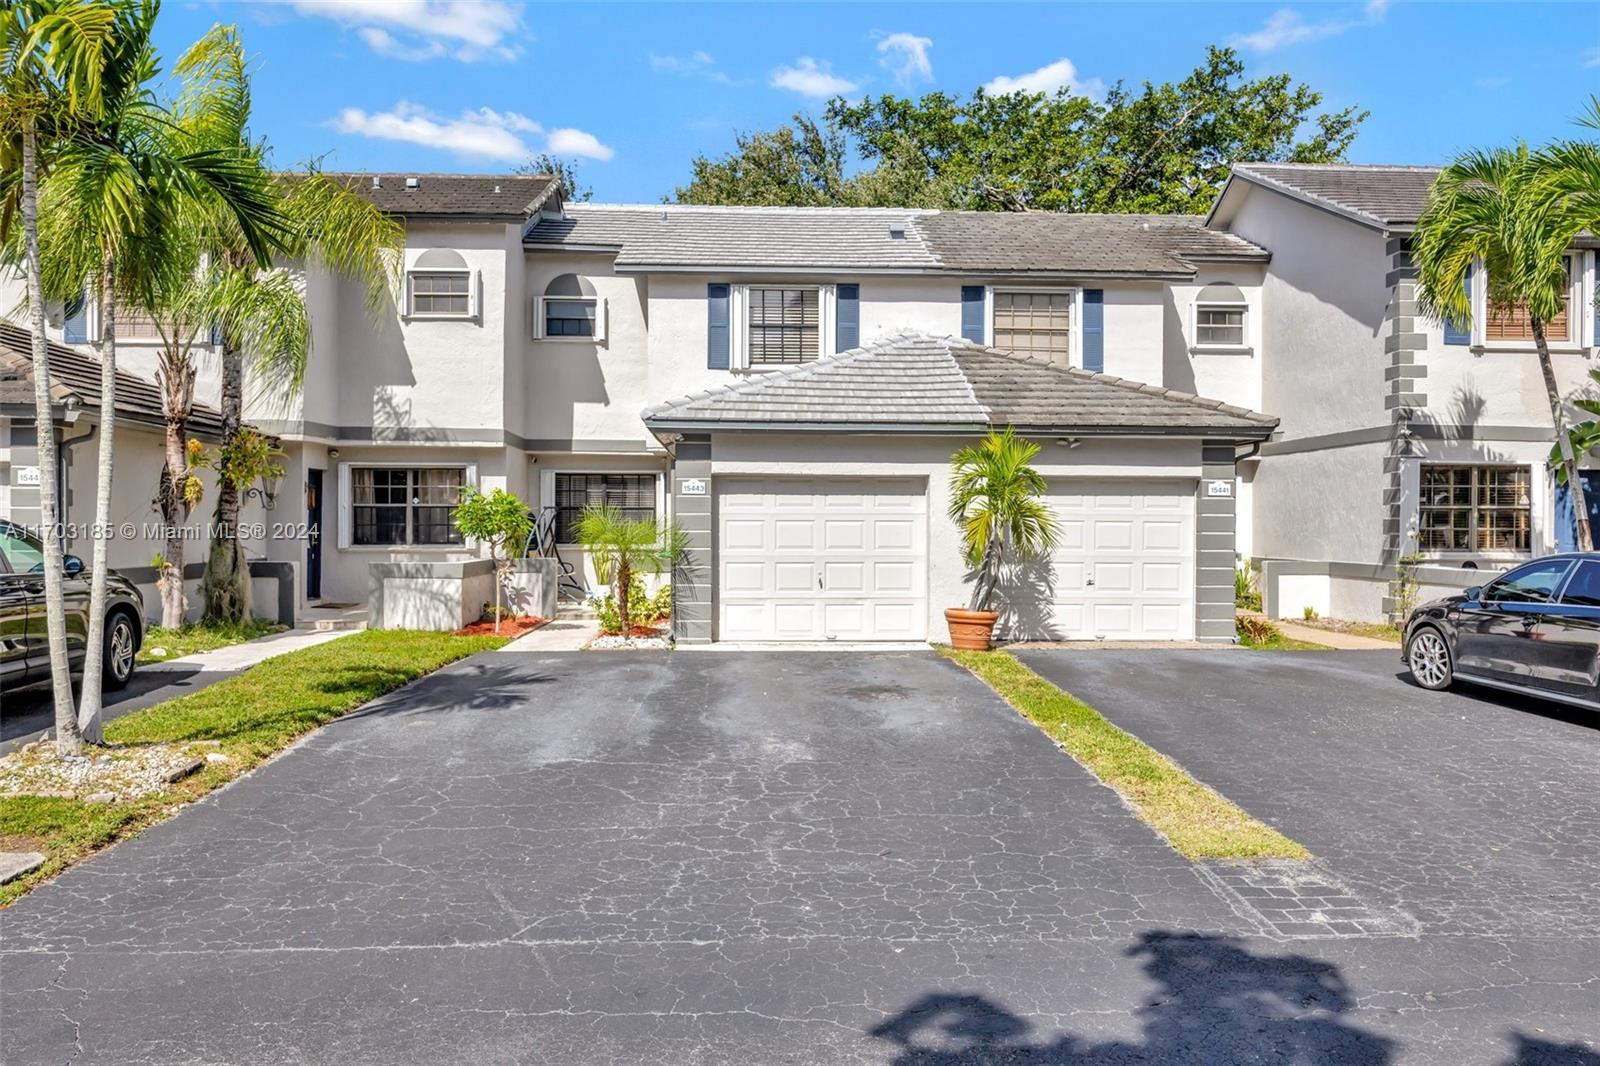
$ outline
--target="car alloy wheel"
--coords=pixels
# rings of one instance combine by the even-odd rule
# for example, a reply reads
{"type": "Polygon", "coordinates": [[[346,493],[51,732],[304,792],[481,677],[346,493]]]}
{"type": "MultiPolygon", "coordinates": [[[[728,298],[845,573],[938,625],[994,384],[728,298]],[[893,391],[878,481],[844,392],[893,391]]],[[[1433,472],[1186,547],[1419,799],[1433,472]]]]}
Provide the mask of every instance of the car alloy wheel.
{"type": "Polygon", "coordinates": [[[1441,690],[1449,687],[1452,680],[1452,669],[1449,650],[1442,635],[1432,628],[1420,630],[1412,639],[1407,654],[1408,666],[1413,677],[1421,687],[1433,690],[1441,690]]]}
{"type": "Polygon", "coordinates": [[[106,662],[106,669],[114,682],[121,683],[128,679],[132,671],[135,652],[132,626],[124,615],[118,614],[111,620],[107,643],[106,662]]]}

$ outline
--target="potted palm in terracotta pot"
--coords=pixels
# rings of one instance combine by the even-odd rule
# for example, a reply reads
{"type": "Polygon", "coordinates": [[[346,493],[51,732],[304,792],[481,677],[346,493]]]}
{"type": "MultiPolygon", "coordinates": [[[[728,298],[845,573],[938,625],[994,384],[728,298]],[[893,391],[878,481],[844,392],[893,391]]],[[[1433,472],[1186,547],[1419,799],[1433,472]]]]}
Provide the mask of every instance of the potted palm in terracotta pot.
{"type": "Polygon", "coordinates": [[[1048,554],[1058,540],[1058,525],[1044,498],[1047,488],[1045,478],[1029,464],[1041,449],[1037,444],[1018,438],[1010,427],[990,434],[978,445],[961,449],[952,456],[950,516],[961,528],[963,557],[973,574],[973,588],[968,608],[949,608],[945,611],[953,648],[984,651],[991,646],[993,629],[1000,614],[991,607],[1006,562],[1028,562],[1048,554]]]}

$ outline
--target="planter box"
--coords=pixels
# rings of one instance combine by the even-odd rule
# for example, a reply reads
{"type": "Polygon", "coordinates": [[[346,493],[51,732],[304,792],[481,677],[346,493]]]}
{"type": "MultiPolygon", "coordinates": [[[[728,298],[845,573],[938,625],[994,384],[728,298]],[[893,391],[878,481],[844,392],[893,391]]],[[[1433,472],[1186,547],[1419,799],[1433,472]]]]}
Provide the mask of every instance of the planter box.
{"type": "Polygon", "coordinates": [[[494,601],[494,572],[492,563],[487,558],[453,562],[376,562],[369,564],[368,599],[370,629],[415,629],[450,632],[479,619],[484,605],[494,601]]]}
{"type": "Polygon", "coordinates": [[[514,569],[507,575],[503,601],[515,615],[533,615],[547,619],[554,618],[557,610],[559,585],[559,573],[556,560],[549,558],[525,558],[518,561],[514,569]]]}

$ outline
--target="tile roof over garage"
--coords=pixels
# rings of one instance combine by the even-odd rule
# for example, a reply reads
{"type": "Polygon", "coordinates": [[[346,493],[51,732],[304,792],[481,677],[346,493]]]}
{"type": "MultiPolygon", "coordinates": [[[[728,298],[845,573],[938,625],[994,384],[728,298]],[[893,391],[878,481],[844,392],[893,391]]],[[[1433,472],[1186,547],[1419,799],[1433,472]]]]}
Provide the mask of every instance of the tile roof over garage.
{"type": "Polygon", "coordinates": [[[405,217],[474,220],[525,220],[554,201],[558,204],[561,188],[558,180],[550,175],[485,175],[418,173],[325,172],[326,176],[345,182],[351,190],[386,212],[405,217]],[[416,182],[414,188],[407,185],[408,180],[416,182]]]}
{"type": "MultiPolygon", "coordinates": [[[[52,399],[58,404],[73,398],[86,409],[99,410],[101,399],[101,367],[97,361],[74,348],[51,341],[48,345],[52,399]]],[[[33,405],[33,363],[30,332],[11,323],[0,321],[0,405],[33,405]]],[[[117,375],[116,411],[118,419],[151,427],[165,427],[161,390],[154,382],[119,368],[117,375]]],[[[188,430],[196,435],[215,439],[221,431],[221,412],[210,405],[194,402],[188,430]]]]}
{"type": "Polygon", "coordinates": [[[1235,175],[1264,186],[1329,207],[1382,227],[1404,227],[1414,224],[1425,206],[1428,190],[1442,170],[1437,167],[1341,164],[1252,164],[1238,164],[1232,169],[1235,175]]]}
{"type": "Polygon", "coordinates": [[[642,417],[654,431],[694,428],[902,431],[973,430],[1002,425],[1086,435],[1183,435],[1264,440],[1279,420],[1241,408],[1185,393],[1013,355],[955,338],[908,333],[831,357],[753,377],[644,410],[642,417]]]}
{"type": "Polygon", "coordinates": [[[1195,216],[948,212],[901,209],[698,207],[678,205],[639,206],[571,204],[562,219],[542,219],[529,229],[525,244],[530,248],[614,248],[618,270],[713,270],[957,272],[967,275],[1033,275],[1193,277],[1195,262],[1223,260],[1265,262],[1268,252],[1234,235],[1209,230],[1195,216]]]}

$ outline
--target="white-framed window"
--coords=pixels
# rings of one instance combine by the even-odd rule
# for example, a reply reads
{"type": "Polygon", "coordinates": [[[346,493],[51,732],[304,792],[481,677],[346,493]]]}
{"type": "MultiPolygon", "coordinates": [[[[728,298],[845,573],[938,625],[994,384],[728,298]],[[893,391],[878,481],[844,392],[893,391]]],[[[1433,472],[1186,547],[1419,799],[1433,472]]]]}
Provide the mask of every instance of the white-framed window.
{"type": "MultiPolygon", "coordinates": [[[[1481,299],[1474,299],[1479,311],[1473,315],[1475,322],[1481,323],[1476,330],[1478,342],[1486,346],[1511,345],[1530,345],[1534,343],[1531,318],[1525,306],[1519,303],[1507,308],[1494,308],[1489,305],[1487,294],[1488,285],[1485,280],[1481,299]]],[[[1571,309],[1584,306],[1579,295],[1582,261],[1579,253],[1570,253],[1562,259],[1567,281],[1567,295],[1558,314],[1544,324],[1545,339],[1552,344],[1577,344],[1579,317],[1570,313],[1571,309]]],[[[1475,278],[1484,272],[1474,270],[1475,278]]]]}
{"type": "Polygon", "coordinates": [[[606,336],[606,302],[597,293],[591,281],[576,274],[565,274],[552,279],[536,303],[534,325],[534,337],[545,340],[603,342],[606,336]]]}
{"type": "Polygon", "coordinates": [[[732,286],[730,306],[730,366],[735,369],[763,370],[802,364],[834,353],[835,339],[836,289],[832,284],[776,283],[752,283],[732,286]]]}
{"type": "Polygon", "coordinates": [[[458,252],[446,249],[429,249],[420,254],[406,273],[406,317],[422,319],[432,318],[451,319],[475,318],[477,313],[477,275],[458,252]]]}
{"type": "Polygon", "coordinates": [[[1248,348],[1248,303],[1242,291],[1235,284],[1215,283],[1204,286],[1197,295],[1194,306],[1193,347],[1206,349],[1241,350],[1248,348]]]}
{"type": "Polygon", "coordinates": [[[450,516],[459,501],[462,488],[477,483],[476,463],[429,463],[377,462],[339,464],[339,548],[460,548],[465,544],[450,516]]]}
{"type": "Polygon", "coordinates": [[[1527,466],[1423,463],[1420,472],[1417,530],[1419,551],[1428,552],[1529,552],[1531,545],[1531,472],[1527,466]]]}
{"type": "Polygon", "coordinates": [[[1071,365],[1074,347],[1072,326],[1077,314],[1077,292],[1073,290],[1005,289],[996,288],[990,294],[991,316],[991,343],[994,348],[1051,362],[1064,366],[1071,365]]]}

